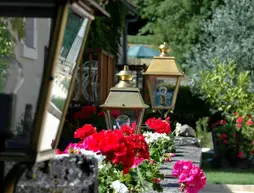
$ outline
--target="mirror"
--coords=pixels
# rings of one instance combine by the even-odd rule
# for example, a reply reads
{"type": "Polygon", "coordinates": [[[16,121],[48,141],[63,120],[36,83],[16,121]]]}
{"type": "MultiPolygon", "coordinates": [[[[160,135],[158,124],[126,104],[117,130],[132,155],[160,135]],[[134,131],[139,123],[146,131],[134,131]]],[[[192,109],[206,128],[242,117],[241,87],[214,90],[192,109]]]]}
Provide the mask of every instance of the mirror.
{"type": "Polygon", "coordinates": [[[62,113],[64,106],[66,100],[69,93],[70,84],[73,74],[78,57],[84,38],[87,28],[88,22],[88,18],[84,18],[74,13],[70,8],[69,12],[62,45],[60,53],[58,58],[58,62],[55,70],[54,79],[53,85],[51,91],[51,98],[43,130],[43,134],[41,143],[39,147],[40,151],[44,151],[52,149],[51,143],[56,137],[59,125],[62,118],[62,113]]]}
{"type": "MultiPolygon", "coordinates": [[[[14,18],[8,17],[0,17],[0,56],[2,57],[0,60],[0,93],[9,94],[13,94],[15,89],[15,85],[22,83],[16,93],[16,107],[14,111],[15,115],[13,117],[13,127],[11,129],[13,136],[6,141],[5,148],[24,148],[29,146],[31,137],[33,121],[37,107],[44,68],[46,55],[45,48],[48,46],[49,42],[51,23],[51,18],[38,18],[32,17],[28,18],[18,17],[14,18]],[[23,75],[23,83],[21,80],[20,73],[23,75]]],[[[9,128],[0,128],[6,130],[9,128]]]]}

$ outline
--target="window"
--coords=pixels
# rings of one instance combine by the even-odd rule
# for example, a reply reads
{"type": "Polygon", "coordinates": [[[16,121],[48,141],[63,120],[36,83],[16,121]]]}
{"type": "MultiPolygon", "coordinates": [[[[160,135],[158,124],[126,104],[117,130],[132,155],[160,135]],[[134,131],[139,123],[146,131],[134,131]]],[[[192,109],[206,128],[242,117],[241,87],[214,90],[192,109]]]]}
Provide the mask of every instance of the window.
{"type": "Polygon", "coordinates": [[[25,18],[25,40],[22,42],[21,47],[21,57],[27,58],[30,59],[37,60],[37,25],[36,21],[37,22],[36,18],[25,18]]]}
{"type": "Polygon", "coordinates": [[[33,18],[27,18],[25,21],[25,42],[26,46],[31,48],[35,48],[35,37],[34,39],[35,33],[34,34],[35,30],[34,32],[35,26],[35,19],[33,18]]]}

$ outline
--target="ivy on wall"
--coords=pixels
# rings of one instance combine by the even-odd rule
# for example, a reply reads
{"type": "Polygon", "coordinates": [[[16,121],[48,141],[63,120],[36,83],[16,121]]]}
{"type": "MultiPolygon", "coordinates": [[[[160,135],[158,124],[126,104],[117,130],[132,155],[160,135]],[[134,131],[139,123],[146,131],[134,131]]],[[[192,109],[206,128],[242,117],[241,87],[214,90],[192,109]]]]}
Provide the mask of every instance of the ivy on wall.
{"type": "Polygon", "coordinates": [[[120,1],[114,1],[112,0],[107,2],[108,3],[104,5],[105,10],[109,13],[111,17],[110,18],[104,17],[96,17],[96,19],[92,22],[87,41],[86,46],[88,48],[101,48],[111,53],[112,54],[117,57],[119,50],[120,41],[122,34],[122,30],[124,29],[125,25],[125,20],[128,13],[128,10],[126,6],[120,1]]]}

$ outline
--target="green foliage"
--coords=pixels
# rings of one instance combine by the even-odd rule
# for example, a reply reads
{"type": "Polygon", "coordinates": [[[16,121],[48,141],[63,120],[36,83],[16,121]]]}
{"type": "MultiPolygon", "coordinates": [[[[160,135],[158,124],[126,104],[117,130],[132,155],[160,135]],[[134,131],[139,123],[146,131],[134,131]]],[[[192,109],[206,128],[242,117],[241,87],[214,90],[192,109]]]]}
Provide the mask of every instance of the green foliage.
{"type": "Polygon", "coordinates": [[[164,178],[163,174],[160,173],[160,164],[156,164],[156,163],[151,164],[148,160],[145,160],[136,168],[131,169],[128,174],[121,176],[123,177],[119,180],[125,183],[130,191],[134,193],[146,192],[152,189],[158,192],[162,192],[163,189],[162,189],[161,185],[155,182],[154,181],[155,178],[159,179],[163,179],[164,178]]]}
{"type": "Polygon", "coordinates": [[[229,118],[230,118],[233,113],[237,112],[242,115],[246,115],[253,111],[254,107],[254,93],[251,93],[249,89],[250,87],[250,79],[249,72],[237,72],[236,65],[231,62],[220,64],[216,59],[214,61],[215,68],[210,70],[201,70],[193,85],[192,89],[194,94],[201,95],[202,99],[214,105],[214,109],[211,109],[213,113],[218,111],[221,112],[229,118]]]}
{"type": "MultiPolygon", "coordinates": [[[[131,36],[133,35],[128,35],[128,43],[133,44],[147,44],[152,45],[154,42],[154,38],[156,38],[152,35],[142,36],[144,35],[131,36]]],[[[158,50],[158,45],[157,48],[158,50]]]]}
{"type": "Polygon", "coordinates": [[[225,6],[223,6],[214,13],[211,20],[206,21],[202,24],[202,28],[204,32],[204,37],[202,42],[194,47],[186,56],[186,61],[185,68],[193,68],[193,71],[199,70],[201,68],[209,68],[213,67],[213,59],[216,57],[220,63],[226,63],[230,60],[233,60],[236,64],[239,71],[247,70],[254,71],[254,59],[253,55],[254,43],[254,37],[253,33],[254,27],[254,2],[251,0],[225,0],[225,6]]]}
{"type": "Polygon", "coordinates": [[[96,17],[96,19],[92,22],[90,30],[88,35],[86,47],[89,48],[101,48],[107,51],[116,56],[117,56],[119,51],[120,39],[122,35],[122,31],[125,26],[125,19],[128,12],[126,7],[125,7],[121,1],[109,1],[107,5],[105,5],[106,12],[107,11],[111,16],[110,18],[102,17],[96,17]]]}
{"type": "Polygon", "coordinates": [[[175,149],[173,140],[173,136],[169,136],[170,138],[171,139],[160,138],[160,139],[153,142],[149,144],[149,148],[150,156],[151,159],[157,162],[161,162],[162,163],[164,161],[163,156],[165,153],[174,152],[175,152],[175,149]]]}
{"type": "Polygon", "coordinates": [[[148,160],[146,160],[139,164],[137,168],[134,168],[130,169],[129,173],[124,175],[121,170],[117,167],[110,164],[110,163],[106,164],[105,161],[101,163],[101,166],[99,170],[99,192],[102,193],[114,193],[114,191],[112,187],[111,186],[113,181],[120,180],[122,184],[123,182],[128,189],[128,190],[134,193],[146,192],[152,189],[158,192],[162,192],[162,188],[160,184],[154,181],[154,179],[158,179],[160,180],[164,178],[163,174],[160,173],[160,164],[156,163],[151,164],[148,160]]]}
{"type": "Polygon", "coordinates": [[[24,19],[22,18],[11,18],[10,21],[11,27],[12,25],[12,30],[16,32],[19,40],[25,38],[25,26],[24,19]]]}
{"type": "Polygon", "coordinates": [[[103,161],[101,164],[102,167],[99,170],[99,179],[98,177],[99,185],[99,193],[114,193],[114,191],[111,187],[112,182],[113,182],[120,179],[122,176],[122,172],[115,167],[108,163],[109,164],[105,164],[103,161]]]}
{"type": "Polygon", "coordinates": [[[211,105],[202,100],[191,92],[191,90],[189,86],[180,86],[179,90],[174,111],[173,115],[171,120],[175,120],[180,123],[183,124],[187,124],[192,127],[195,128],[196,122],[199,118],[201,118],[205,116],[209,116],[209,110],[211,105]]]}
{"type": "Polygon", "coordinates": [[[176,56],[176,59],[181,63],[183,58],[183,54],[191,49],[193,45],[197,44],[202,36],[202,32],[200,24],[202,21],[210,18],[216,8],[223,3],[223,0],[206,0],[202,1],[198,0],[177,0],[179,1],[171,0],[136,0],[132,1],[137,5],[141,13],[142,17],[148,19],[149,21],[146,26],[141,29],[141,34],[150,33],[156,35],[155,41],[160,44],[164,41],[169,42],[171,47],[173,51],[172,55],[176,56]]]}
{"type": "Polygon", "coordinates": [[[208,117],[202,117],[204,118],[200,118],[196,123],[196,130],[197,138],[201,140],[201,143],[202,147],[210,147],[211,149],[212,145],[212,137],[211,132],[208,132],[209,128],[208,121],[208,117]]]}

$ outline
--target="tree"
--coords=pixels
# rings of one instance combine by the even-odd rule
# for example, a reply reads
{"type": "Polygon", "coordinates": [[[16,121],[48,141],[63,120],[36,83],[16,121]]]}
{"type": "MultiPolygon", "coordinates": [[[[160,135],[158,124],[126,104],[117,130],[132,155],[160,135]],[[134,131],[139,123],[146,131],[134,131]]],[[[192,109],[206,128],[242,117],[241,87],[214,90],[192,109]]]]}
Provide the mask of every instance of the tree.
{"type": "MultiPolygon", "coordinates": [[[[23,18],[0,18],[0,57],[11,56],[15,55],[14,54],[14,44],[16,41],[14,36],[12,35],[11,30],[8,26],[11,24],[12,31],[13,30],[17,32],[18,39],[19,38],[20,39],[25,37],[25,33],[24,26],[23,18]]],[[[5,82],[4,83],[5,77],[4,72],[5,70],[8,66],[8,64],[2,60],[1,62],[0,60],[0,94],[2,90],[5,82]]]]}
{"type": "Polygon", "coordinates": [[[183,54],[188,51],[196,44],[202,39],[201,21],[211,18],[211,16],[214,12],[217,7],[223,3],[223,0],[160,0],[133,0],[139,9],[143,18],[150,19],[146,26],[141,29],[141,34],[151,33],[157,36],[155,39],[155,43],[160,44],[164,41],[168,42],[172,49],[172,53],[180,63],[183,61],[183,54]]]}
{"type": "Polygon", "coordinates": [[[227,64],[229,60],[233,60],[236,65],[237,63],[237,69],[241,71],[246,70],[251,71],[253,77],[254,67],[254,33],[253,35],[254,27],[254,1],[250,0],[225,0],[225,5],[216,11],[212,17],[212,20],[204,22],[203,27],[204,34],[204,38],[202,42],[194,47],[186,56],[185,68],[192,68],[194,72],[201,68],[214,68],[213,59],[216,58],[221,63],[227,64]]]}

